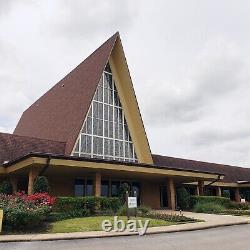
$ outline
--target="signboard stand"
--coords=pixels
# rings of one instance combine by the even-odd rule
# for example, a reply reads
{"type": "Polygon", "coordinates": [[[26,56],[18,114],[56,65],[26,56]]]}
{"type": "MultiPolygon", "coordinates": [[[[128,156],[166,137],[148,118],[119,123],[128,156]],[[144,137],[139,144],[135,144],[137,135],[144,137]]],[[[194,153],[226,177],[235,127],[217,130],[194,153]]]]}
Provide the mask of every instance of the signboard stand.
{"type": "Polygon", "coordinates": [[[0,209],[0,234],[2,230],[2,228],[3,214],[3,210],[0,209]]]}
{"type": "Polygon", "coordinates": [[[133,210],[133,214],[136,218],[137,216],[137,200],[136,191],[134,191],[134,195],[133,197],[129,197],[129,193],[127,191],[126,194],[126,201],[127,215],[128,220],[130,216],[130,212],[131,208],[133,210]]]}
{"type": "Polygon", "coordinates": [[[126,213],[128,221],[129,219],[129,206],[128,202],[129,196],[128,191],[126,191],[126,213]]]}

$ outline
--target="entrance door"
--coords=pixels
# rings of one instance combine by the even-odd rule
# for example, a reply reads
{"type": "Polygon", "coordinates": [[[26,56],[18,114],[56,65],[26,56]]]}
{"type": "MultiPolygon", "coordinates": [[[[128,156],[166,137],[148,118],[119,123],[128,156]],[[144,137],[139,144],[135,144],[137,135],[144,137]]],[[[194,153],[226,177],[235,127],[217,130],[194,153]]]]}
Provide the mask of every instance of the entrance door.
{"type": "Polygon", "coordinates": [[[167,190],[167,186],[161,186],[160,189],[160,198],[161,206],[162,208],[166,208],[168,207],[168,203],[167,190]]]}

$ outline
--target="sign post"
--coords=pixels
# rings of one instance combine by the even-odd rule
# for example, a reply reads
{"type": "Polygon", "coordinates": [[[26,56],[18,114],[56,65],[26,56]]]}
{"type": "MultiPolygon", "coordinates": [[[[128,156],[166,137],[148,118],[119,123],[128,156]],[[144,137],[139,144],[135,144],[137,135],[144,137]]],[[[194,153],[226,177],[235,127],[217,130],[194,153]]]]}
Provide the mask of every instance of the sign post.
{"type": "Polygon", "coordinates": [[[128,221],[129,219],[129,207],[128,200],[129,196],[128,198],[129,194],[128,196],[128,191],[126,191],[126,213],[128,221]]]}
{"type": "Polygon", "coordinates": [[[0,210],[0,234],[2,230],[2,228],[3,214],[3,210],[0,210]]]}
{"type": "Polygon", "coordinates": [[[135,189],[134,193],[134,197],[136,197],[136,207],[134,208],[135,210],[135,217],[137,217],[137,193],[135,189]]]}

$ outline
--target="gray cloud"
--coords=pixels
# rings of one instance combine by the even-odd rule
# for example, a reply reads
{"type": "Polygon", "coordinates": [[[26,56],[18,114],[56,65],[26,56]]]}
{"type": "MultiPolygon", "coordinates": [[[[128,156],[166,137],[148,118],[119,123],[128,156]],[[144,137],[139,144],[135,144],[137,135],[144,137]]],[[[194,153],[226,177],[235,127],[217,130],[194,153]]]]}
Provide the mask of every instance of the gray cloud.
{"type": "Polygon", "coordinates": [[[120,29],[124,30],[128,30],[132,25],[137,13],[136,8],[137,4],[133,1],[126,1],[124,0],[120,1],[112,0],[108,1],[96,0],[93,6],[93,1],[89,0],[81,1],[83,0],[76,0],[73,5],[71,0],[65,0],[61,1],[56,1],[57,8],[60,8],[59,16],[55,17],[51,16],[47,19],[48,25],[52,25],[48,32],[51,36],[61,36],[70,39],[74,38],[78,39],[82,37],[89,38],[105,33],[113,33],[120,29]]]}
{"type": "MultiPolygon", "coordinates": [[[[163,83],[158,85],[151,94],[152,101],[149,103],[145,103],[146,117],[149,123],[158,125],[170,123],[189,122],[196,120],[202,119],[204,115],[209,112],[210,108],[219,100],[227,98],[227,95],[238,89],[249,90],[249,86],[246,84],[250,81],[250,76],[247,70],[248,66],[243,57],[237,52],[236,52],[234,47],[224,41],[217,40],[208,43],[197,59],[195,64],[191,68],[191,73],[185,77],[180,79],[180,81],[173,84],[163,83]],[[174,87],[170,85],[176,85],[174,87]]],[[[149,84],[150,88],[153,84],[149,84]]]]}

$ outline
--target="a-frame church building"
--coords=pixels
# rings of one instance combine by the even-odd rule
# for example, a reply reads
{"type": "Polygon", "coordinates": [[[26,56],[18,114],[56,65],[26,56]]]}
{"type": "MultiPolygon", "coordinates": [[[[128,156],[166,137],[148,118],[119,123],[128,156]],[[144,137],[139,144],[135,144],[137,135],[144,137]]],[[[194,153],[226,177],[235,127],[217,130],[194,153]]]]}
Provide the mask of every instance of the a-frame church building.
{"type": "Polygon", "coordinates": [[[47,176],[52,194],[56,196],[117,196],[120,185],[125,182],[131,186],[131,190],[137,191],[138,202],[153,208],[167,207],[174,210],[176,206],[176,187],[185,186],[193,194],[223,195],[227,193],[233,199],[239,202],[241,198],[249,198],[250,186],[250,169],[231,166],[176,158],[152,154],[150,148],[135,94],[119,33],[116,33],[71,72],[41,97],[24,112],[15,129],[13,134],[0,133],[0,182],[6,179],[10,180],[14,191],[23,190],[30,194],[32,193],[34,180],[39,175],[47,176]]]}

